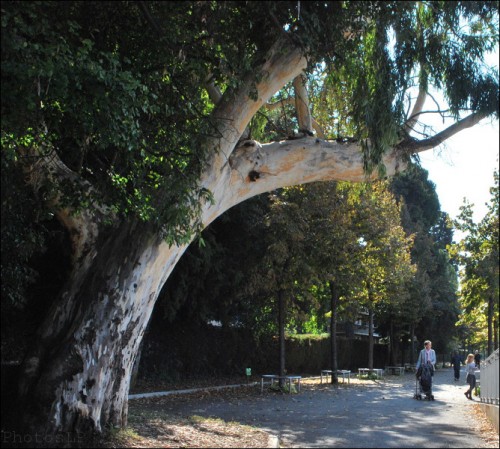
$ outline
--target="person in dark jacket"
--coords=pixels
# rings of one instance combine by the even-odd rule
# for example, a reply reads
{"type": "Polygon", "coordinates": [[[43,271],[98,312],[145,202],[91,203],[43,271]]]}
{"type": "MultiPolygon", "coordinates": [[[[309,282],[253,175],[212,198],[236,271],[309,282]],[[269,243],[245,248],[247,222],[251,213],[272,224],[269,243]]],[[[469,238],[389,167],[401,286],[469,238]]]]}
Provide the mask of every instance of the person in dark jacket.
{"type": "Polygon", "coordinates": [[[474,359],[477,369],[480,369],[480,364],[481,356],[478,350],[476,350],[474,355],[474,359]]]}
{"type": "Polygon", "coordinates": [[[459,381],[460,375],[460,370],[462,363],[462,359],[458,353],[459,352],[455,351],[454,354],[451,359],[451,363],[454,369],[454,377],[455,381],[459,381]]]}

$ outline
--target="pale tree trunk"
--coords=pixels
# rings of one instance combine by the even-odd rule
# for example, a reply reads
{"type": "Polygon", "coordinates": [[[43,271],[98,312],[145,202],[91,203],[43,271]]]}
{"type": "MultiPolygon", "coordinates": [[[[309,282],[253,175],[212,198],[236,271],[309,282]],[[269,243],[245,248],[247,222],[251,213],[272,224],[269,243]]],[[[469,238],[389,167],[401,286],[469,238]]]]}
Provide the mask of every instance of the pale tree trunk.
{"type": "MultiPolygon", "coordinates": [[[[24,362],[24,376],[21,382],[22,409],[29,412],[28,422],[36,427],[42,426],[45,432],[101,430],[105,424],[125,426],[127,418],[127,399],[131,372],[138,348],[160,290],[187,246],[169,246],[146,226],[132,222],[122,224],[106,236],[102,235],[93,249],[71,277],[41,330],[35,345],[24,362]]],[[[207,173],[204,186],[214,193],[214,204],[204,204],[202,222],[207,225],[232,206],[255,195],[281,187],[324,179],[365,180],[360,150],[354,146],[317,141],[309,137],[301,139],[262,145],[252,141],[236,149],[225,165],[219,167],[219,177],[207,173]]]]}
{"type": "Polygon", "coordinates": [[[131,372],[140,343],[164,278],[172,269],[183,250],[165,251],[160,258],[157,250],[161,247],[156,236],[144,226],[130,224],[124,226],[106,240],[99,242],[100,247],[91,267],[84,273],[77,271],[70,279],[61,296],[61,303],[53,308],[39,333],[37,343],[24,363],[25,376],[20,384],[21,404],[25,412],[29,412],[28,423],[34,429],[43,428],[47,433],[99,430],[107,423],[119,426],[126,424],[127,416],[127,399],[131,372]]]}
{"type": "MultiPolygon", "coordinates": [[[[86,211],[77,218],[60,210],[59,217],[71,231],[75,257],[73,273],[49,312],[23,363],[23,374],[19,386],[19,407],[28,430],[44,433],[102,431],[105,425],[125,426],[127,421],[130,376],[142,338],[161,289],[188,245],[168,245],[147,225],[130,220],[118,223],[109,231],[103,231],[95,211],[86,211]]],[[[199,187],[207,189],[213,194],[214,201],[202,204],[201,224],[206,226],[231,207],[253,196],[281,187],[324,180],[366,181],[359,145],[323,141],[311,137],[262,145],[254,141],[237,143],[254,114],[288,82],[300,75],[307,65],[300,49],[293,48],[285,38],[273,45],[261,67],[234,91],[225,92],[213,113],[213,121],[218,127],[219,137],[207,140],[206,145],[212,155],[200,179],[199,187]],[[255,78],[259,79],[256,102],[248,96],[255,78]]],[[[404,168],[396,150],[383,159],[389,176],[404,168]]],[[[49,168],[51,173],[57,172],[67,179],[76,177],[61,166],[49,168]]],[[[416,143],[411,142],[411,151],[417,151],[416,143]]]]}

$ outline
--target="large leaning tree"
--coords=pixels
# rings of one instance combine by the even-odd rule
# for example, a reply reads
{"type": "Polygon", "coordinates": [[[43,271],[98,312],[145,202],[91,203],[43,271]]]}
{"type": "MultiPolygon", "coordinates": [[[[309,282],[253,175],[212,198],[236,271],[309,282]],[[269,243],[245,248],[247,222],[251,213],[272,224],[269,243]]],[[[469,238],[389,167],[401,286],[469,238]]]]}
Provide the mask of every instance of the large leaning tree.
{"type": "Polygon", "coordinates": [[[229,208],[253,196],[281,187],[324,180],[362,181],[403,171],[409,157],[442,144],[447,138],[485,118],[498,115],[498,74],[485,66],[484,55],[498,46],[498,2],[324,2],[2,2],[2,171],[15,193],[2,200],[2,208],[13,205],[27,185],[44,215],[55,216],[68,232],[72,247],[72,267],[66,283],[54,299],[23,362],[18,404],[27,430],[49,433],[102,431],[107,425],[124,426],[127,422],[127,399],[132,366],[159,292],[185,250],[196,234],[229,208]],[[424,125],[433,114],[452,117],[455,124],[438,132],[424,125]],[[269,139],[252,140],[252,129],[263,120],[269,139]],[[425,102],[428,92],[440,91],[447,105],[425,102]],[[286,112],[292,102],[295,113],[286,112]]]}

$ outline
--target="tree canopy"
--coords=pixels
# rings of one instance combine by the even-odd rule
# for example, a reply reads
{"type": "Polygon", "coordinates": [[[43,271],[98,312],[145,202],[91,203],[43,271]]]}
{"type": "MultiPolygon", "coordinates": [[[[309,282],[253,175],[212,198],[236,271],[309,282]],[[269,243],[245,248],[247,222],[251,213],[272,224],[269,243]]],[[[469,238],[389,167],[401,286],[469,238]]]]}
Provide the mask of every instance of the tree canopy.
{"type": "MultiPolygon", "coordinates": [[[[250,76],[253,87],[266,74],[254,72],[273,43],[280,38],[300,47],[307,57],[307,85],[314,120],[324,137],[334,139],[352,138],[361,141],[367,170],[380,165],[382,154],[397,144],[413,149],[415,138],[407,135],[419,120],[418,136],[430,146],[446,136],[431,136],[424,119],[433,112],[458,118],[470,113],[469,119],[498,114],[498,73],[485,66],[484,55],[498,44],[498,2],[301,2],[299,11],[298,2],[169,2],[168,8],[163,2],[2,2],[2,174],[7,184],[19,185],[18,162],[27,162],[30,181],[36,194],[28,207],[37,209],[38,221],[48,215],[45,210],[70,206],[74,212],[91,207],[105,207],[103,220],[108,223],[129,215],[156,223],[170,242],[188,241],[199,227],[193,225],[200,208],[199,198],[210,198],[210,193],[197,183],[208,146],[201,144],[206,136],[217,135],[214,108],[222,94],[229,97],[250,76]],[[432,87],[442,90],[448,105],[437,110],[422,111],[422,95],[432,87]],[[48,176],[31,165],[34,157],[47,164],[47,156],[58,176],[48,176]],[[411,115],[407,114],[417,90],[421,91],[411,115]],[[73,173],[54,168],[58,159],[73,173]]],[[[252,137],[263,141],[286,138],[300,127],[294,111],[283,101],[293,96],[288,86],[274,98],[282,107],[261,112],[251,122],[252,137]]],[[[34,251],[31,241],[40,240],[42,233],[22,226],[22,216],[8,213],[4,226],[34,232],[33,236],[18,234],[24,248],[34,251]]],[[[30,278],[25,267],[18,284],[30,278]]],[[[12,208],[6,195],[1,207],[12,208]]]]}
{"type": "Polygon", "coordinates": [[[487,205],[488,209],[486,214],[477,224],[473,218],[473,205],[467,202],[461,207],[461,212],[455,223],[457,229],[466,232],[465,238],[451,247],[461,267],[460,274],[461,287],[460,296],[460,302],[462,309],[460,323],[468,326],[471,330],[470,342],[478,344],[486,342],[488,355],[492,352],[495,338],[498,338],[499,318],[499,200],[499,174],[496,170],[493,177],[495,183],[490,189],[491,198],[487,205]]]}

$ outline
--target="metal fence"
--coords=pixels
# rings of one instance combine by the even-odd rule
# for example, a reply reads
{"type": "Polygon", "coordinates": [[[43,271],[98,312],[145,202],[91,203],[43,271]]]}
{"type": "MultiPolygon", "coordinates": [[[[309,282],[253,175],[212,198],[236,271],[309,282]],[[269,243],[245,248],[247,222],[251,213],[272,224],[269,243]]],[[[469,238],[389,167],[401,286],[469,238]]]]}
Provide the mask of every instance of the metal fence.
{"type": "Polygon", "coordinates": [[[499,358],[500,360],[499,349],[497,349],[483,362],[481,362],[480,401],[482,402],[497,405],[499,405],[499,369],[500,365],[499,358]]]}

